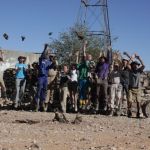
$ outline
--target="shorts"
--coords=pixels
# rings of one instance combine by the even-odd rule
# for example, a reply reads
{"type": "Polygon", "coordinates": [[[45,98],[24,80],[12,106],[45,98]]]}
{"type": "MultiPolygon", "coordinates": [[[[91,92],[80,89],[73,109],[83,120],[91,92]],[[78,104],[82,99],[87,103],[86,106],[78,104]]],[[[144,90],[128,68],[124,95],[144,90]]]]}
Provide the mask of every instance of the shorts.
{"type": "Polygon", "coordinates": [[[72,81],[68,83],[68,87],[69,91],[77,92],[78,86],[78,82],[76,81],[72,81]]]}
{"type": "Polygon", "coordinates": [[[140,95],[141,97],[140,92],[141,92],[140,89],[132,88],[130,90],[129,88],[128,97],[128,101],[132,103],[133,102],[140,102],[141,100],[141,99],[140,95]]]}

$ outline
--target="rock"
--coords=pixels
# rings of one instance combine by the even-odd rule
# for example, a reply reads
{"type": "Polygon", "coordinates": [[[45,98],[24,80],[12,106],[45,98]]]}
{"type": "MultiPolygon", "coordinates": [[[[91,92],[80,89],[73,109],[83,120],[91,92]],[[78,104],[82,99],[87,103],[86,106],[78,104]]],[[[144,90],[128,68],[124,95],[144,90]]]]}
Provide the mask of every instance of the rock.
{"type": "Polygon", "coordinates": [[[143,92],[141,92],[141,97],[145,97],[145,93],[143,92]]]}
{"type": "Polygon", "coordinates": [[[66,117],[63,113],[55,112],[55,116],[53,120],[53,121],[57,121],[61,123],[68,123],[69,122],[66,118],[66,117]]]}
{"type": "Polygon", "coordinates": [[[27,150],[42,150],[42,149],[37,143],[35,139],[32,144],[31,143],[30,147],[27,148],[27,150]]]}
{"type": "Polygon", "coordinates": [[[142,110],[145,117],[150,117],[150,100],[146,101],[145,102],[142,106],[142,110]]]}
{"type": "Polygon", "coordinates": [[[145,145],[141,145],[140,148],[141,149],[145,149],[145,145]]]}
{"type": "Polygon", "coordinates": [[[82,117],[77,114],[74,121],[71,123],[76,124],[80,124],[82,121],[82,117]]]}
{"type": "Polygon", "coordinates": [[[144,90],[145,94],[150,94],[150,90],[146,90],[145,88],[145,92],[144,90]]]}
{"type": "Polygon", "coordinates": [[[112,150],[118,150],[114,147],[109,148],[112,150]]]}
{"type": "Polygon", "coordinates": [[[147,77],[145,80],[144,78],[143,87],[145,87],[149,86],[149,79],[147,77]]]}
{"type": "Polygon", "coordinates": [[[87,141],[87,139],[85,138],[81,138],[80,141],[87,141]]]}
{"type": "Polygon", "coordinates": [[[14,120],[16,121],[12,123],[25,123],[30,125],[38,123],[40,123],[40,121],[38,121],[26,119],[27,120],[14,120]]]}
{"type": "Polygon", "coordinates": [[[148,87],[145,87],[145,89],[150,90],[150,86],[146,86],[148,87]]]}
{"type": "Polygon", "coordinates": [[[7,91],[7,97],[11,99],[12,99],[12,98],[15,94],[16,90],[15,85],[16,84],[15,81],[15,69],[9,68],[10,69],[6,69],[4,72],[4,76],[3,74],[4,78],[4,80],[7,91]]]}
{"type": "Polygon", "coordinates": [[[91,147],[88,149],[92,150],[95,150],[95,147],[91,147]]]}
{"type": "Polygon", "coordinates": [[[149,98],[150,96],[150,94],[145,94],[144,96],[149,98]]]}

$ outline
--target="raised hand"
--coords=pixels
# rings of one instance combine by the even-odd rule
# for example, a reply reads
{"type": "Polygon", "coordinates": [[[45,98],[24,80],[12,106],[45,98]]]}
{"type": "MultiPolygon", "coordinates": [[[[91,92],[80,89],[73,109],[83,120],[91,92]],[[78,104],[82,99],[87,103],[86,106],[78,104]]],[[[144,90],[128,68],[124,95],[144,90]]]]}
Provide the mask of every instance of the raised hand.
{"type": "Polygon", "coordinates": [[[130,57],[133,59],[135,58],[136,54],[134,54],[130,57]]]}
{"type": "Polygon", "coordinates": [[[128,53],[127,52],[123,52],[124,55],[128,55],[128,53]]]}
{"type": "Polygon", "coordinates": [[[141,57],[139,55],[135,53],[135,58],[139,59],[141,57]]]}
{"type": "Polygon", "coordinates": [[[129,58],[133,57],[131,56],[126,52],[123,52],[123,54],[127,56],[129,58]]]}

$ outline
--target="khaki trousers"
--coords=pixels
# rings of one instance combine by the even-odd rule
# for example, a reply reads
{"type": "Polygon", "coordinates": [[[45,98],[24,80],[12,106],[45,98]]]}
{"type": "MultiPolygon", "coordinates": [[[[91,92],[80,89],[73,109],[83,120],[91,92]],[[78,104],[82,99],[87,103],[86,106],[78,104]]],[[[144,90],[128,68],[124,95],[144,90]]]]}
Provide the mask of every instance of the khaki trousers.
{"type": "Polygon", "coordinates": [[[121,103],[122,93],[122,85],[120,84],[112,84],[110,88],[110,97],[109,102],[110,106],[112,109],[117,108],[118,109],[121,103]]]}
{"type": "Polygon", "coordinates": [[[127,100],[129,100],[127,102],[128,106],[128,110],[132,111],[131,110],[132,104],[134,102],[136,102],[137,106],[137,114],[140,114],[141,112],[141,95],[140,94],[141,90],[138,88],[131,88],[130,90],[129,88],[128,96],[127,100]]]}
{"type": "Polygon", "coordinates": [[[66,113],[67,97],[69,94],[68,87],[62,87],[60,90],[60,101],[62,112],[66,113]]]}
{"type": "Polygon", "coordinates": [[[52,77],[48,77],[48,85],[47,92],[46,99],[45,103],[49,103],[52,99],[53,101],[54,88],[53,89],[54,80],[56,76],[50,76],[52,77]]]}

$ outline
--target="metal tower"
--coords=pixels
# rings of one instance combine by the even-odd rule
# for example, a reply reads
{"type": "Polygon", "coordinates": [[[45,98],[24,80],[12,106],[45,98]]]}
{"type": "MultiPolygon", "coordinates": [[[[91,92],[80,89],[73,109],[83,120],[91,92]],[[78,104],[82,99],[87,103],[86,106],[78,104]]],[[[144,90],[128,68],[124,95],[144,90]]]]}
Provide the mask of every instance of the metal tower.
{"type": "Polygon", "coordinates": [[[107,0],[81,0],[80,7],[77,20],[78,23],[84,26],[87,26],[88,28],[88,33],[86,33],[86,36],[93,36],[95,35],[100,36],[103,42],[102,44],[103,46],[102,48],[105,53],[108,53],[106,52],[111,51],[111,39],[109,23],[108,8],[107,0]]]}

